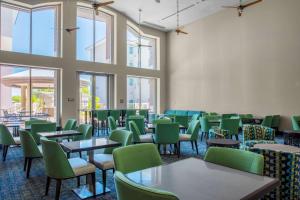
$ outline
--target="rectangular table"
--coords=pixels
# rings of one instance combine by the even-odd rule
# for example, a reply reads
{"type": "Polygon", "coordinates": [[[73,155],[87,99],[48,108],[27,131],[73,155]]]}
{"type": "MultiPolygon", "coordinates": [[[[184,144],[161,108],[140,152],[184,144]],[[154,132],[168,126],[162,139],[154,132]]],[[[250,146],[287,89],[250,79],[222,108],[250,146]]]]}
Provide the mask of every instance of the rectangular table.
{"type": "Polygon", "coordinates": [[[76,130],[65,130],[67,131],[62,131],[46,132],[40,132],[38,133],[41,137],[52,138],[65,137],[74,136],[81,135],[83,134],[76,130]]]}
{"type": "MultiPolygon", "coordinates": [[[[121,143],[110,140],[107,138],[92,138],[94,139],[69,142],[65,142],[61,143],[62,148],[67,152],[71,153],[76,152],[87,151],[88,153],[88,158],[89,162],[93,163],[94,157],[94,150],[99,149],[113,147],[117,147],[122,145],[121,143]]],[[[91,180],[89,179],[87,185],[80,186],[79,188],[73,189],[73,192],[77,194],[81,199],[85,199],[93,196],[91,180]]],[[[98,182],[96,182],[96,195],[104,194],[103,193],[103,191],[102,184],[98,182]]],[[[106,188],[106,192],[108,192],[111,190],[108,188],[106,188]]]]}
{"type": "Polygon", "coordinates": [[[127,174],[126,177],[138,184],[150,187],[164,190],[172,192],[178,196],[180,200],[241,200],[257,199],[276,188],[280,184],[279,180],[263,176],[261,176],[225,167],[194,158],[182,160],[171,164],[147,169],[127,174]]]}

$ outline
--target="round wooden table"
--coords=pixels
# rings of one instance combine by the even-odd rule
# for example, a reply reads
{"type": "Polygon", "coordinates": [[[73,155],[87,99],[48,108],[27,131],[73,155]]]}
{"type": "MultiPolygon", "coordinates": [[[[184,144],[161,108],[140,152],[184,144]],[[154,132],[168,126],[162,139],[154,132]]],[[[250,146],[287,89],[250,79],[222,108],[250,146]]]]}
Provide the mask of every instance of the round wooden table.
{"type": "Polygon", "coordinates": [[[240,142],[236,140],[228,139],[211,139],[207,140],[207,146],[208,148],[212,146],[221,147],[235,148],[239,148],[240,144],[240,142]]]}

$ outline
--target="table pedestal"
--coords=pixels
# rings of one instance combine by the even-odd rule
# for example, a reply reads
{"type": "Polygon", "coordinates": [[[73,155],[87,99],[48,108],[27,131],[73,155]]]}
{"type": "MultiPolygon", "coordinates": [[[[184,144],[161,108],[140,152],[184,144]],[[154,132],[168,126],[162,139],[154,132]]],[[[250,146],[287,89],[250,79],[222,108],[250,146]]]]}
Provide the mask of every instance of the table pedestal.
{"type": "MultiPolygon", "coordinates": [[[[93,192],[92,185],[88,184],[87,185],[83,185],[78,188],[73,189],[73,191],[80,199],[84,199],[88,198],[93,197],[93,192]]],[[[97,182],[96,183],[96,196],[99,195],[104,194],[103,189],[103,185],[101,183],[97,182]]],[[[107,187],[105,193],[110,192],[110,189],[108,188],[107,187]]]]}

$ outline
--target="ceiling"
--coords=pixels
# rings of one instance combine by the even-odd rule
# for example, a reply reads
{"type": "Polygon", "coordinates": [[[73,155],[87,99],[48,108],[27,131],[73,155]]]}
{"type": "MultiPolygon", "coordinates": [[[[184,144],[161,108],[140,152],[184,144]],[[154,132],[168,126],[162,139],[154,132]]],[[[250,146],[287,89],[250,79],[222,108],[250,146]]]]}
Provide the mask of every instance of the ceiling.
{"type": "MultiPolygon", "coordinates": [[[[115,0],[115,3],[111,7],[123,13],[127,16],[132,19],[136,22],[138,22],[139,14],[138,10],[142,8],[142,24],[148,26],[162,30],[167,31],[171,30],[176,28],[177,21],[176,14],[177,11],[176,0],[160,0],[160,3],[157,3],[158,0],[115,0]]],[[[188,24],[212,14],[213,14],[221,10],[223,5],[235,5],[239,4],[239,0],[179,0],[179,10],[183,10],[180,13],[180,26],[188,24]]]]}

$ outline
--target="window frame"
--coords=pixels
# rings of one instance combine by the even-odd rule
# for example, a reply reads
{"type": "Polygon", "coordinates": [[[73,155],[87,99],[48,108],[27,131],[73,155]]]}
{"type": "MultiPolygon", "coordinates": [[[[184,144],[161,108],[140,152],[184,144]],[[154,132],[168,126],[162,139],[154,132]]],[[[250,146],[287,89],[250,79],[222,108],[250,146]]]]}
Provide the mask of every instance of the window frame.
{"type": "MultiPolygon", "coordinates": [[[[159,53],[160,51],[159,40],[160,42],[159,37],[153,36],[154,35],[145,34],[142,30],[137,27],[132,22],[128,21],[127,22],[127,27],[126,32],[128,37],[128,31],[131,30],[135,36],[136,34],[138,38],[139,36],[139,31],[141,35],[141,41],[144,37],[146,39],[150,39],[155,40],[155,48],[154,46],[155,51],[154,56],[155,56],[154,61],[155,59],[154,68],[150,68],[144,67],[140,64],[143,62],[141,60],[142,55],[142,51],[140,46],[136,47],[138,48],[138,66],[136,67],[128,66],[128,62],[126,60],[126,63],[127,67],[131,68],[135,68],[153,70],[160,70],[159,53]]],[[[126,36],[126,59],[128,59],[128,41],[126,36]]]]}
{"type": "MultiPolygon", "coordinates": [[[[77,24],[77,19],[78,15],[77,14],[78,8],[89,9],[87,10],[92,10],[93,14],[93,20],[92,18],[93,24],[93,58],[91,61],[78,59],[76,51],[76,60],[79,61],[88,62],[107,64],[115,64],[116,53],[115,50],[115,42],[116,34],[115,36],[116,24],[116,14],[108,10],[101,8],[98,9],[98,12],[101,12],[107,15],[111,16],[111,28],[110,49],[110,61],[109,63],[97,62],[99,61],[96,62],[96,52],[95,54],[96,48],[96,19],[97,15],[95,14],[95,10],[90,6],[83,3],[77,3],[76,8],[76,26],[77,24]]],[[[76,37],[76,50],[77,48],[77,35],[76,37]]]]}
{"type": "MultiPolygon", "coordinates": [[[[29,44],[29,52],[23,53],[25,54],[41,56],[52,57],[62,57],[62,33],[59,33],[59,30],[62,30],[62,17],[61,19],[62,13],[61,14],[62,8],[62,3],[58,2],[53,2],[45,3],[34,5],[33,6],[28,4],[22,3],[13,3],[5,1],[1,2],[0,3],[0,38],[2,33],[1,26],[1,9],[3,5],[9,8],[16,9],[24,10],[28,12],[30,16],[30,25],[29,29],[30,33],[29,44]],[[48,8],[53,8],[55,11],[55,24],[54,41],[56,41],[54,44],[54,51],[56,47],[56,54],[53,56],[34,54],[32,52],[32,45],[33,39],[32,41],[33,30],[32,20],[33,21],[32,15],[35,10],[42,10],[48,8]]],[[[0,42],[0,51],[8,51],[6,50],[2,50],[1,47],[1,39],[0,42]]],[[[20,53],[21,52],[9,51],[8,52],[20,53]]]]}

